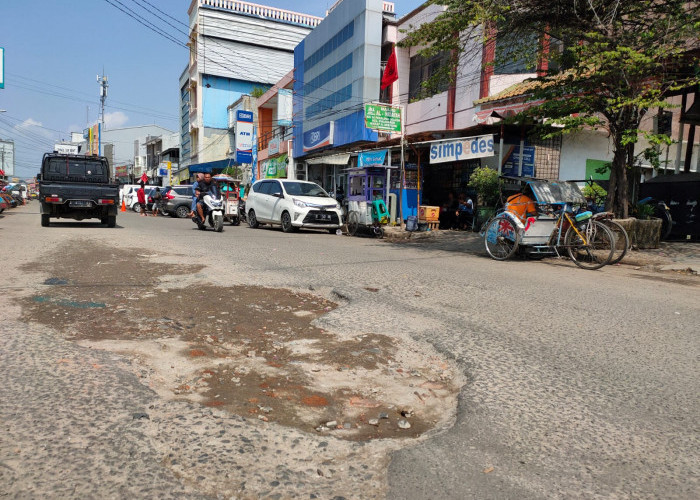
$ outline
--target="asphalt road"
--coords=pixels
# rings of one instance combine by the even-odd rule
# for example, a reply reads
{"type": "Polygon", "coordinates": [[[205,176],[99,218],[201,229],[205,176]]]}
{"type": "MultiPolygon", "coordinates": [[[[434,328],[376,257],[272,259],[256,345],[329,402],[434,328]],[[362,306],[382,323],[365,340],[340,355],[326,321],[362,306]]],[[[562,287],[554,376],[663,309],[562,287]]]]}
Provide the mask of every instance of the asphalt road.
{"type": "MultiPolygon", "coordinates": [[[[49,490],[62,497],[99,495],[120,498],[158,493],[163,497],[230,496],[237,498],[275,497],[443,499],[530,498],[699,498],[700,457],[698,386],[700,283],[697,278],[646,272],[625,265],[584,272],[567,261],[493,261],[471,249],[467,236],[422,243],[395,243],[309,231],[286,235],[277,229],[226,226],[223,233],[197,231],[191,221],[120,214],[115,230],[87,222],[61,222],[40,228],[37,202],[0,217],[5,278],[0,305],[5,320],[0,328],[0,483],[0,491],[19,498],[37,496],[49,490]],[[330,473],[319,468],[313,476],[353,478],[325,491],[319,482],[296,480],[294,493],[278,493],[251,479],[245,492],[185,480],[187,472],[167,464],[167,448],[157,444],[171,432],[164,422],[156,428],[110,428],[124,437],[114,444],[107,439],[105,453],[91,455],[84,445],[78,461],[89,460],[112,479],[95,478],[91,488],[81,483],[80,466],[68,467],[70,448],[35,461],[19,449],[25,447],[41,458],[28,433],[46,438],[52,434],[36,415],[59,419],[57,411],[44,415],[32,389],[55,379],[70,387],[70,379],[40,367],[43,359],[68,360],[72,344],[33,324],[22,324],[17,299],[37,292],[44,278],[26,269],[68,242],[77,247],[88,242],[162,257],[166,262],[207,266],[194,277],[202,282],[220,285],[257,285],[310,291],[342,304],[316,323],[329,330],[384,334],[437,353],[456,368],[463,380],[455,415],[448,424],[418,439],[379,444],[372,448],[372,477],[355,475],[352,460],[330,473]],[[66,477],[56,479],[44,466],[62,462],[66,477]],[[128,469],[117,466],[124,453],[131,457],[128,469]],[[27,356],[36,362],[36,370],[29,370],[27,356]],[[72,487],[51,489],[67,481],[72,487]]],[[[158,399],[129,374],[128,361],[93,352],[95,365],[109,365],[109,373],[82,388],[102,398],[100,390],[113,392],[100,406],[159,409],[158,399]],[[131,394],[109,390],[116,383],[133,387],[131,394]]],[[[58,396],[46,388],[46,401],[81,419],[64,428],[59,421],[50,424],[66,436],[103,415],[86,410],[68,395],[58,396]]],[[[340,457],[362,456],[362,446],[330,441],[340,457]]],[[[287,448],[278,464],[290,467],[298,450],[287,448]]],[[[188,407],[181,412],[198,412],[198,418],[211,418],[211,410],[188,407]]],[[[256,462],[233,459],[232,463],[255,468],[256,462]]],[[[230,424],[245,429],[246,419],[234,419],[230,424]]],[[[299,432],[296,439],[322,439],[299,432]]],[[[97,429],[97,440],[109,429],[97,429]]],[[[277,435],[292,432],[278,428],[277,435]]]]}

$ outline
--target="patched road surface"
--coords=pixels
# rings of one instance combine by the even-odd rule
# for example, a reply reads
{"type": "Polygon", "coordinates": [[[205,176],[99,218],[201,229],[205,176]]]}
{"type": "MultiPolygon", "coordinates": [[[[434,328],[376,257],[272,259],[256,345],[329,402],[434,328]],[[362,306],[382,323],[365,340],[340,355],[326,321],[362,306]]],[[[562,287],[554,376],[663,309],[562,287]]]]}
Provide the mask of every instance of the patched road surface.
{"type": "Polygon", "coordinates": [[[456,499],[473,498],[698,498],[698,312],[698,276],[653,273],[623,265],[588,273],[563,260],[494,262],[464,246],[459,234],[435,241],[394,243],[308,231],[291,234],[268,228],[226,227],[223,233],[201,232],[189,221],[120,214],[116,229],[68,221],[41,228],[36,203],[0,215],[5,271],[0,303],[0,498],[347,498],[456,499]]]}

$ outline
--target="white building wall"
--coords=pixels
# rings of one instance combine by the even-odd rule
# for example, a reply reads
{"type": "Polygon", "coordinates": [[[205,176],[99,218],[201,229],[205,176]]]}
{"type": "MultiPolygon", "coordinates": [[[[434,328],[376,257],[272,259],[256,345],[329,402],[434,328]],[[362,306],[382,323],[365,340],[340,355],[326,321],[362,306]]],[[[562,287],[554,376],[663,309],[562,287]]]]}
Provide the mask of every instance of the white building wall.
{"type": "MultiPolygon", "coordinates": [[[[102,132],[102,144],[112,144],[114,148],[114,166],[130,164],[135,164],[134,151],[134,141],[138,140],[140,145],[144,144],[147,136],[168,136],[177,135],[177,133],[163,127],[156,125],[146,125],[142,126],[138,126],[107,130],[102,132]]],[[[141,147],[139,154],[145,155],[145,146],[141,147]]],[[[180,143],[178,137],[177,140],[176,144],[180,143]]]]}

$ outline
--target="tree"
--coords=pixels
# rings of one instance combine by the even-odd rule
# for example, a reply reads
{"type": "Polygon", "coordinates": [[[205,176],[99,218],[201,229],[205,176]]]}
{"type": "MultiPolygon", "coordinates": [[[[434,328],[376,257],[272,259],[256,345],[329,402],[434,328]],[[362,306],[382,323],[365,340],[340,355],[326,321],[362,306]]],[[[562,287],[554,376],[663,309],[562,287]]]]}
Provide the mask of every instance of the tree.
{"type": "MultiPolygon", "coordinates": [[[[423,46],[427,55],[447,49],[472,58],[475,49],[488,42],[510,48],[501,52],[501,58],[525,60],[533,67],[544,57],[549,63],[549,71],[536,79],[528,99],[536,104],[510,120],[531,124],[537,134],[544,137],[572,132],[585,128],[602,128],[608,131],[612,144],[613,153],[606,207],[624,218],[628,215],[629,193],[628,173],[640,155],[635,153],[635,146],[643,136],[653,146],[670,142],[670,137],[644,132],[639,126],[650,108],[670,108],[667,98],[672,93],[697,86],[700,81],[697,70],[693,71],[700,45],[697,34],[700,29],[699,3],[676,0],[429,0],[433,4],[445,5],[446,11],[435,19],[409,32],[402,45],[423,46]],[[535,38],[539,43],[517,43],[535,38]]],[[[435,78],[445,78],[450,72],[443,72],[435,78]]],[[[654,157],[647,151],[642,153],[647,157],[654,157]]]]}

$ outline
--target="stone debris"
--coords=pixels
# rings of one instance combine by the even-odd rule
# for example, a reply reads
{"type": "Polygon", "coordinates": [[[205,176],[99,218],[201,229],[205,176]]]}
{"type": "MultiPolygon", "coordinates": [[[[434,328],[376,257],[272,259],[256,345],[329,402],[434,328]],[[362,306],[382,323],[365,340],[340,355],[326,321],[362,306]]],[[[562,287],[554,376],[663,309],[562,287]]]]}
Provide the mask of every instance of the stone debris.
{"type": "Polygon", "coordinates": [[[331,421],[327,421],[325,425],[329,428],[333,428],[337,426],[338,425],[337,421],[333,420],[331,421]]]}
{"type": "Polygon", "coordinates": [[[389,418],[389,414],[385,412],[383,412],[379,414],[378,418],[381,419],[387,419],[389,418]]]}
{"type": "Polygon", "coordinates": [[[369,419],[368,422],[369,425],[378,426],[379,424],[379,419],[373,418],[374,419],[369,419]]]}
{"type": "Polygon", "coordinates": [[[400,420],[399,420],[397,424],[399,428],[404,429],[408,429],[412,426],[411,425],[408,421],[402,419],[400,420]]]}

